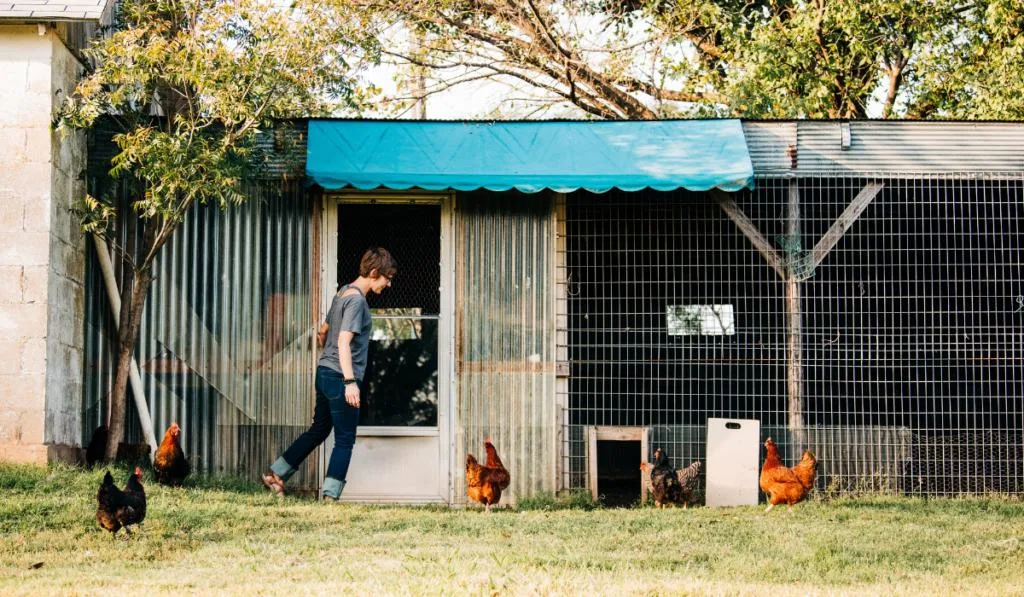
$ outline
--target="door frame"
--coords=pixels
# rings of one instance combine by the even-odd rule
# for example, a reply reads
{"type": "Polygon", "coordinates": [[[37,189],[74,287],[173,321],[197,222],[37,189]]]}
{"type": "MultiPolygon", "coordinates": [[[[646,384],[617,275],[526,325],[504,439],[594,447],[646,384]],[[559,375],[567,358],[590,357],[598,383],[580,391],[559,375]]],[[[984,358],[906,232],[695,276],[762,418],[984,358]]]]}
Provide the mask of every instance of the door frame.
{"type": "MultiPolygon", "coordinates": [[[[321,248],[320,246],[321,313],[326,314],[335,295],[338,281],[337,263],[339,234],[338,225],[338,206],[342,203],[377,204],[440,205],[440,309],[438,327],[438,423],[436,428],[428,427],[377,426],[357,428],[357,437],[437,437],[439,446],[438,499],[427,500],[449,503],[451,494],[451,461],[454,438],[452,426],[452,411],[456,388],[455,359],[455,192],[430,192],[373,190],[375,191],[353,191],[325,192],[323,196],[321,248]]],[[[326,469],[327,450],[321,450],[319,477],[321,485],[326,469]]]]}

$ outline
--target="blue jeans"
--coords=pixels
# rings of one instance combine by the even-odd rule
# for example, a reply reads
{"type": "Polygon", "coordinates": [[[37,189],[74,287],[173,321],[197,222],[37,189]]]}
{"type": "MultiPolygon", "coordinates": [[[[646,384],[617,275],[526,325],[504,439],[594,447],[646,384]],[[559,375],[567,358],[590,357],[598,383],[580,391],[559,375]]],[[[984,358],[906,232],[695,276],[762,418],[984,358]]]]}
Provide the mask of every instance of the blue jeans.
{"type": "MultiPolygon", "coordinates": [[[[353,407],[346,402],[344,394],[343,374],[328,367],[320,366],[315,373],[316,401],[313,420],[309,429],[296,439],[278,460],[271,466],[271,470],[283,480],[287,480],[311,452],[325,440],[333,429],[335,442],[328,464],[323,490],[324,496],[335,499],[339,498],[344,487],[356,437],[356,430],[359,419],[359,408],[353,407]]],[[[361,403],[366,399],[363,382],[359,382],[361,403]]]]}

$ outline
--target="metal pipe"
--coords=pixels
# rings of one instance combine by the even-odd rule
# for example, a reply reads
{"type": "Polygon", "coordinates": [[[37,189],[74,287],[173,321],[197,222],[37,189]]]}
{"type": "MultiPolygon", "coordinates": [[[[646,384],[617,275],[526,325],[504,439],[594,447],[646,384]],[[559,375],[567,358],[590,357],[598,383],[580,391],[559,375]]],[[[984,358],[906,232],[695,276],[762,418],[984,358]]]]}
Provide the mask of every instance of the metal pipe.
{"type": "MultiPolygon", "coordinates": [[[[144,438],[149,447],[150,461],[152,462],[157,445],[154,435],[152,422],[143,390],[138,365],[136,360],[133,356],[130,367],[129,378],[133,396],[139,416],[144,438]]],[[[96,246],[100,265],[115,325],[119,328],[120,298],[106,242],[97,234],[92,234],[96,246]]]]}

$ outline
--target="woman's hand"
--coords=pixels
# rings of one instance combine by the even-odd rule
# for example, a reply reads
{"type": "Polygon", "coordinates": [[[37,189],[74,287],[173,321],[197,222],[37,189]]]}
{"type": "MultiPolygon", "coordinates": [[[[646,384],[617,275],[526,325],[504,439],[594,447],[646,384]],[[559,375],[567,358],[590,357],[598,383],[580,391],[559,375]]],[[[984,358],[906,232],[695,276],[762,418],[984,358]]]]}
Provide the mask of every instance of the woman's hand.
{"type": "Polygon", "coordinates": [[[320,349],[324,348],[326,342],[327,336],[329,329],[329,325],[327,322],[323,322],[320,326],[317,332],[317,348],[320,349]]]}
{"type": "Polygon", "coordinates": [[[345,386],[345,398],[347,403],[354,408],[360,408],[360,391],[358,383],[350,383],[345,386]]]}

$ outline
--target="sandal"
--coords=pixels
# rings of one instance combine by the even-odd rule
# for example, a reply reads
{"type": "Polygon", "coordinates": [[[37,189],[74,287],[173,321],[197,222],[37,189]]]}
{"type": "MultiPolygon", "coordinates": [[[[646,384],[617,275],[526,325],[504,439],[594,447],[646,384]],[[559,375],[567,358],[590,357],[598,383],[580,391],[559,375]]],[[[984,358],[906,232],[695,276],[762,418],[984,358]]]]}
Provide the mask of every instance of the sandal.
{"type": "Polygon", "coordinates": [[[284,496],[285,492],[284,482],[274,473],[268,470],[261,475],[261,479],[264,485],[272,492],[278,496],[284,496]]]}

